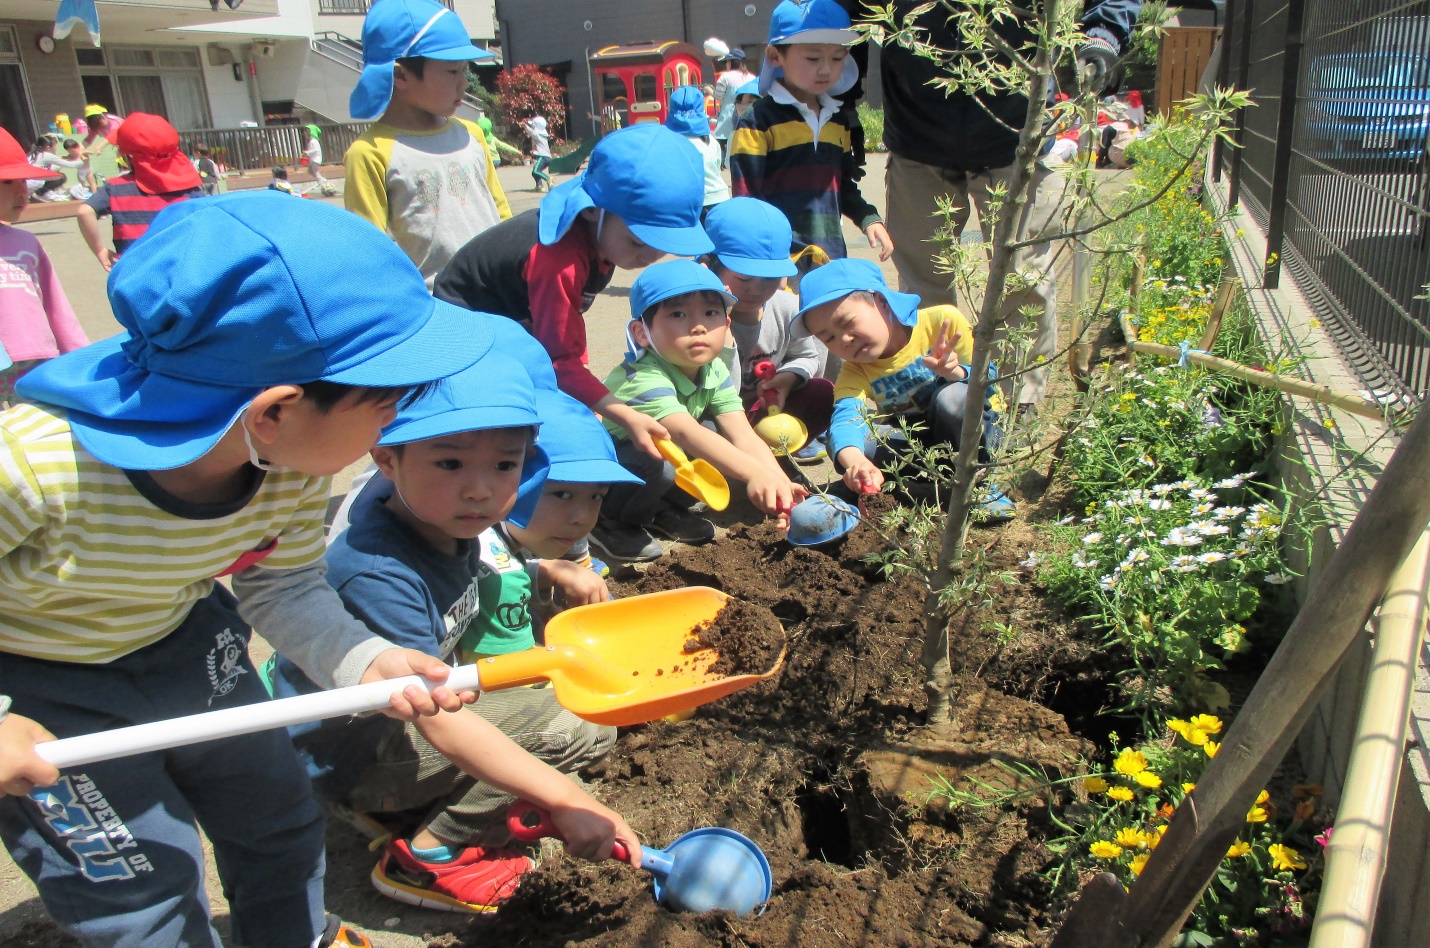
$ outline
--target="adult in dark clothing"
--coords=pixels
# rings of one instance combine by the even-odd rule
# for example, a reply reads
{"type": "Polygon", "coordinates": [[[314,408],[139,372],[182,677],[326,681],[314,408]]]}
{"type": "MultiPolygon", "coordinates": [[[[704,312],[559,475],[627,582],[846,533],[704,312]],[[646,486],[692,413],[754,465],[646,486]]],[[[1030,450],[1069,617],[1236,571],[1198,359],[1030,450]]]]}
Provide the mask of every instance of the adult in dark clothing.
{"type": "MultiPolygon", "coordinates": [[[[924,306],[958,302],[947,275],[936,272],[930,240],[942,222],[936,211],[939,196],[946,196],[956,210],[952,223],[960,237],[970,215],[970,201],[978,207],[980,219],[985,220],[992,187],[1011,178],[1018,136],[1027,114],[1027,97],[1017,94],[975,96],[962,92],[946,93],[928,82],[941,76],[938,65],[892,42],[883,47],[881,61],[885,124],[884,141],[891,152],[886,179],[886,220],[896,249],[893,257],[902,290],[920,295],[924,306]]],[[[1141,0],[1089,0],[1079,21],[1088,41],[1077,51],[1078,66],[1098,90],[1108,80],[1140,9],[1141,0]]],[[[1042,311],[1027,358],[1050,357],[1057,347],[1056,286],[1052,272],[1052,244],[1040,243],[1017,253],[1014,265],[1043,275],[1038,284],[1007,295],[1002,311],[1015,326],[1020,309],[1033,305],[1042,311]]],[[[1020,223],[1019,239],[1055,230],[1063,192],[1062,178],[1039,161],[1035,170],[1035,187],[1020,223]]],[[[917,18],[931,44],[954,52],[966,48],[946,12],[937,6],[917,18]]],[[[1048,372],[1045,366],[1017,377],[1017,401],[1033,406],[1043,398],[1048,372]]],[[[1021,24],[1009,22],[998,30],[1015,48],[1030,40],[1021,24]]],[[[891,0],[898,22],[918,5],[918,0],[891,0]]],[[[840,0],[855,9],[862,0],[840,0]]]]}

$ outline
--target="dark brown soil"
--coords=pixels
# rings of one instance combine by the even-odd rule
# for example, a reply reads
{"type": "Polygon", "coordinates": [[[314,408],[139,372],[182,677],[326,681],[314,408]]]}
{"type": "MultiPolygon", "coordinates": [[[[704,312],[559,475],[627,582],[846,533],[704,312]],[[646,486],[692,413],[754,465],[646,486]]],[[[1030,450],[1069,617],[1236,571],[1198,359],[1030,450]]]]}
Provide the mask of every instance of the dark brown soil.
{"type": "Polygon", "coordinates": [[[683,649],[688,654],[712,649],[718,657],[708,668],[709,673],[721,676],[761,675],[770,671],[779,660],[785,646],[785,636],[779,621],[767,608],[731,597],[713,619],[696,627],[683,649]]]}
{"type": "MultiPolygon", "coordinates": [[[[924,626],[924,591],[912,578],[888,579],[862,557],[879,548],[878,537],[862,526],[840,544],[821,550],[791,547],[771,525],[737,526],[715,544],[680,550],[614,592],[621,596],[699,584],[721,589],[780,619],[789,639],[785,668],[773,679],[711,705],[685,724],[658,723],[623,733],[597,791],[652,846],[666,846],[694,827],[722,825],[745,833],[765,850],[775,877],[773,896],[762,916],[674,915],[654,903],[647,874],[613,862],[595,865],[559,856],[544,861],[495,919],[474,922],[460,943],[547,946],[765,946],[1038,944],[1051,908],[1038,872],[1048,858],[1038,843],[1046,824],[1043,808],[950,812],[930,792],[935,776],[960,786],[1009,784],[1008,763],[1021,763],[1053,775],[1065,772],[1092,749],[1047,708],[992,690],[971,675],[962,680],[958,700],[960,731],[955,740],[937,744],[916,741],[924,702],[918,654],[924,626]]],[[[1031,664],[1046,681],[1041,652],[1031,664]]],[[[1014,660],[997,662],[1011,679],[1014,660]]]]}

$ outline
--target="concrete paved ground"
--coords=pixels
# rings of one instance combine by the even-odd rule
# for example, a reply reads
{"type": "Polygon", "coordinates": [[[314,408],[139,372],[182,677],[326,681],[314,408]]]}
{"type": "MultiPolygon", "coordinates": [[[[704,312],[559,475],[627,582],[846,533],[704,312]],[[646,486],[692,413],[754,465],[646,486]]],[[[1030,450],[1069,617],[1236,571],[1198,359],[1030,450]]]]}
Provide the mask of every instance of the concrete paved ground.
{"type": "MultiPolygon", "coordinates": [[[[105,293],[105,272],[82,241],[73,218],[62,218],[18,225],[39,236],[56,269],[70,301],[92,342],[119,332],[105,293]]],[[[336,900],[345,915],[373,928],[377,943],[387,948],[418,948],[428,943],[422,932],[450,930],[455,920],[443,913],[420,910],[387,900],[373,891],[360,907],[353,906],[354,887],[364,901],[367,891],[360,881],[375,858],[362,854],[363,866],[338,866],[341,854],[330,853],[329,894],[338,885],[344,890],[336,900]]],[[[8,944],[25,928],[26,944],[53,946],[72,944],[47,922],[32,885],[0,848],[0,944],[8,944]]],[[[620,361],[624,348],[624,325],[629,317],[629,288],[636,273],[618,270],[609,289],[598,297],[587,315],[591,369],[602,376],[620,361]]],[[[527,168],[507,166],[497,171],[514,213],[536,206],[543,196],[530,190],[532,181],[527,168]]],[[[882,209],[885,155],[870,154],[864,186],[865,197],[882,209]]],[[[220,928],[228,910],[209,858],[207,888],[220,928]]],[[[873,259],[864,237],[846,219],[845,234],[852,256],[873,259]]],[[[363,460],[334,479],[334,494],[345,493],[352,478],[367,465],[363,460]]],[[[882,266],[890,284],[897,286],[897,277],[890,263],[882,266]]],[[[267,649],[256,643],[255,658],[267,649]]],[[[321,249],[320,235],[315,235],[315,249],[321,249]]],[[[327,201],[341,206],[341,196],[327,201]]]]}

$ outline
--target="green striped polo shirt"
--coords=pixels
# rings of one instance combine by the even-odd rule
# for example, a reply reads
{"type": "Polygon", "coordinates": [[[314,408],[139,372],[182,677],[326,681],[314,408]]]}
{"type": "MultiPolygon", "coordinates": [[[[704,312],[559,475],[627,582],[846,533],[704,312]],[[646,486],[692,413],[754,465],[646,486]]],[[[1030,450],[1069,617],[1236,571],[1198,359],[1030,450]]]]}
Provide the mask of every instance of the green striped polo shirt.
{"type": "MultiPolygon", "coordinates": [[[[695,380],[691,380],[652,350],[646,350],[636,362],[625,361],[614,368],[604,382],[614,396],[636,410],[657,419],[676,413],[688,413],[698,421],[724,413],[744,411],[739,390],[721,356],[700,369],[695,380]]],[[[605,426],[617,440],[628,440],[625,429],[607,420],[605,426]]]]}
{"type": "Polygon", "coordinates": [[[268,472],[246,504],[217,516],[193,519],[169,513],[147,499],[134,482],[143,479],[97,460],[78,444],[62,409],[21,403],[0,415],[0,651],[69,662],[106,663],[154,643],[181,625],[193,603],[211,594],[215,579],[245,554],[278,543],[260,565],[273,569],[298,569],[322,558],[329,479],[287,470],[268,472]]]}

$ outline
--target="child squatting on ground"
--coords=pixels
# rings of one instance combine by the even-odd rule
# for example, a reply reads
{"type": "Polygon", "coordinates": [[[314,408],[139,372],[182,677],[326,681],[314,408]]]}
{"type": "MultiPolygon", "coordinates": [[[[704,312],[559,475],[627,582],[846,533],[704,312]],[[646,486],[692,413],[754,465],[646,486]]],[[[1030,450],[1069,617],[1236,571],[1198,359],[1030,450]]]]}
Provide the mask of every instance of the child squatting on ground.
{"type": "MultiPolygon", "coordinates": [[[[438,658],[385,641],[350,614],[324,577],[324,521],[332,476],[368,452],[405,397],[475,362],[491,348],[492,335],[466,313],[430,297],[418,272],[385,235],[340,209],[262,191],[183,202],[160,213],[140,245],[118,262],[107,285],[113,311],[126,332],[37,366],[16,387],[28,402],[0,413],[6,460],[0,479],[7,514],[0,521],[0,692],[14,703],[0,725],[0,786],[0,837],[59,925],[88,945],[220,946],[208,916],[200,826],[212,843],[237,945],[292,948],[368,942],[323,913],[324,819],[287,733],[266,731],[56,772],[33,753],[32,741],[265,701],[268,696],[248,656],[250,626],[324,688],[420,673],[440,684],[449,670],[438,658]],[[323,233],[329,253],[312,253],[314,233],[323,233]],[[214,580],[230,575],[232,594],[214,580]]],[[[406,717],[460,709],[464,694],[410,687],[392,696],[392,709],[406,717]]]]}
{"type": "MultiPolygon", "coordinates": [[[[533,577],[509,549],[502,519],[525,526],[540,503],[549,468],[543,442],[582,437],[582,429],[549,431],[538,412],[533,383],[521,364],[494,349],[474,365],[445,381],[439,390],[403,408],[371,453],[382,473],[368,482],[350,510],[348,528],[334,538],[328,552],[328,580],[349,610],[385,639],[447,662],[527,649],[536,645],[529,616],[533,577]]],[[[370,877],[378,891],[405,903],[458,912],[489,912],[512,894],[531,861],[507,848],[506,809],[518,796],[549,809],[575,855],[607,853],[617,837],[629,847],[638,841],[626,824],[567,777],[605,757],[614,745],[616,729],[588,723],[559,706],[551,688],[514,688],[486,694],[466,712],[426,719],[416,726],[381,717],[338,719],[290,729],[320,795],[364,813],[430,810],[413,836],[390,841],[370,877]]],[[[571,562],[539,560],[531,564],[538,591],[557,589],[572,605],[603,601],[608,595],[602,579],[571,562]]],[[[279,658],[273,671],[276,698],[319,690],[296,664],[279,658]]],[[[586,408],[574,405],[589,420],[583,438],[610,442],[586,408]]],[[[632,478],[609,460],[598,472],[602,479],[632,478]]]]}
{"type": "Polygon", "coordinates": [[[862,230],[882,261],[893,255],[893,243],[876,209],[863,198],[857,183],[857,167],[847,115],[832,96],[848,91],[858,81],[858,69],[847,48],[860,37],[851,27],[850,15],[833,0],[782,1],[771,15],[769,42],[758,82],[762,97],[739,121],[730,146],[730,166],[733,194],[764,199],[784,212],[793,227],[792,254],[802,259],[802,271],[826,258],[838,259],[847,256],[840,215],[849,217],[862,230]]]}
{"type": "Polygon", "coordinates": [[[834,383],[823,377],[828,352],[822,343],[810,336],[796,337],[790,333],[790,324],[799,307],[797,296],[780,288],[783,280],[797,273],[788,255],[792,229],[784,215],[773,206],[753,198],[737,197],[722,203],[707,215],[704,225],[716,251],[702,259],[736,299],[730,310],[730,328],[739,357],[739,386],[741,399],[754,425],[767,413],[756,401],[772,397],[781,410],[802,421],[810,437],[807,445],[794,453],[794,460],[804,463],[816,462],[826,454],[817,440],[828,428],[833,408],[834,383]],[[772,379],[759,380],[754,371],[761,362],[771,362],[776,372],[772,379]]]}
{"type": "MultiPolygon", "coordinates": [[[[605,382],[619,398],[661,421],[670,430],[671,438],[687,455],[709,461],[725,477],[746,483],[749,501],[787,528],[789,510],[808,493],[791,482],[766,444],[755,434],[739,396],[738,387],[721,358],[728,331],[727,307],[736,301],[712,271],[690,260],[676,260],[648,267],[634,282],[630,296],[632,318],[627,330],[629,348],[625,360],[612,371],[605,382]]],[[[591,535],[594,543],[614,558],[629,561],[654,559],[664,552],[651,530],[679,543],[703,543],[714,539],[713,524],[689,510],[697,500],[675,486],[674,469],[667,460],[653,461],[624,437],[619,427],[607,421],[606,427],[617,441],[617,456],[623,465],[643,480],[643,485],[615,484],[605,498],[601,520],[591,535]]]]}
{"type": "MultiPolygon", "coordinates": [[[[901,439],[889,422],[899,417],[923,424],[928,443],[947,443],[957,448],[968,401],[969,362],[972,356],[972,328],[958,309],[947,305],[919,308],[919,297],[889,290],[877,265],[868,261],[847,259],[832,262],[807,273],[800,287],[800,311],[791,324],[792,336],[812,335],[844,362],[834,388],[834,414],[830,429],[832,448],[846,486],[856,494],[877,492],[885,480],[880,465],[899,461],[889,445],[901,439]]],[[[1002,400],[991,383],[981,403],[984,452],[996,450],[1002,432],[998,425],[1002,400]]],[[[985,518],[1006,519],[1015,514],[1015,504],[1000,491],[981,506],[985,518]]]]}
{"type": "Polygon", "coordinates": [[[466,241],[512,215],[481,130],[473,123],[453,117],[467,90],[468,62],[493,58],[493,54],[472,45],[459,17],[436,0],[386,0],[372,6],[362,26],[364,68],[349,101],[353,119],[377,119],[346,152],[345,206],[388,233],[420,269],[428,285],[466,241]]]}
{"type": "Polygon", "coordinates": [[[161,116],[137,112],[129,115],[114,135],[114,144],[131,169],[128,173],[108,180],[77,210],[76,220],[83,239],[107,272],[117,259],[146,232],[156,215],[170,205],[203,195],[202,181],[191,161],[180,152],[178,132],[161,116]],[[113,250],[106,246],[99,229],[98,218],[112,214],[113,250]]]}
{"type": "Polygon", "coordinates": [[[595,147],[583,174],[554,188],[537,207],[488,230],[466,244],[437,279],[432,290],[437,297],[473,310],[505,316],[525,324],[551,357],[560,388],[624,431],[639,449],[658,459],[653,440],[670,436],[661,422],[622,401],[590,370],[584,314],[598,293],[608,286],[615,269],[642,269],[668,254],[694,256],[714,249],[699,222],[705,188],[700,157],[687,141],[662,126],[649,122],[610,133],[595,147]]]}
{"type": "Polygon", "coordinates": [[[5,130],[0,128],[0,347],[6,354],[6,367],[0,369],[0,409],[14,400],[14,385],[24,374],[46,359],[86,346],[89,342],[69,303],[48,255],[35,235],[12,226],[26,207],[29,198],[28,180],[62,178],[63,173],[29,164],[21,145],[5,130]]]}

